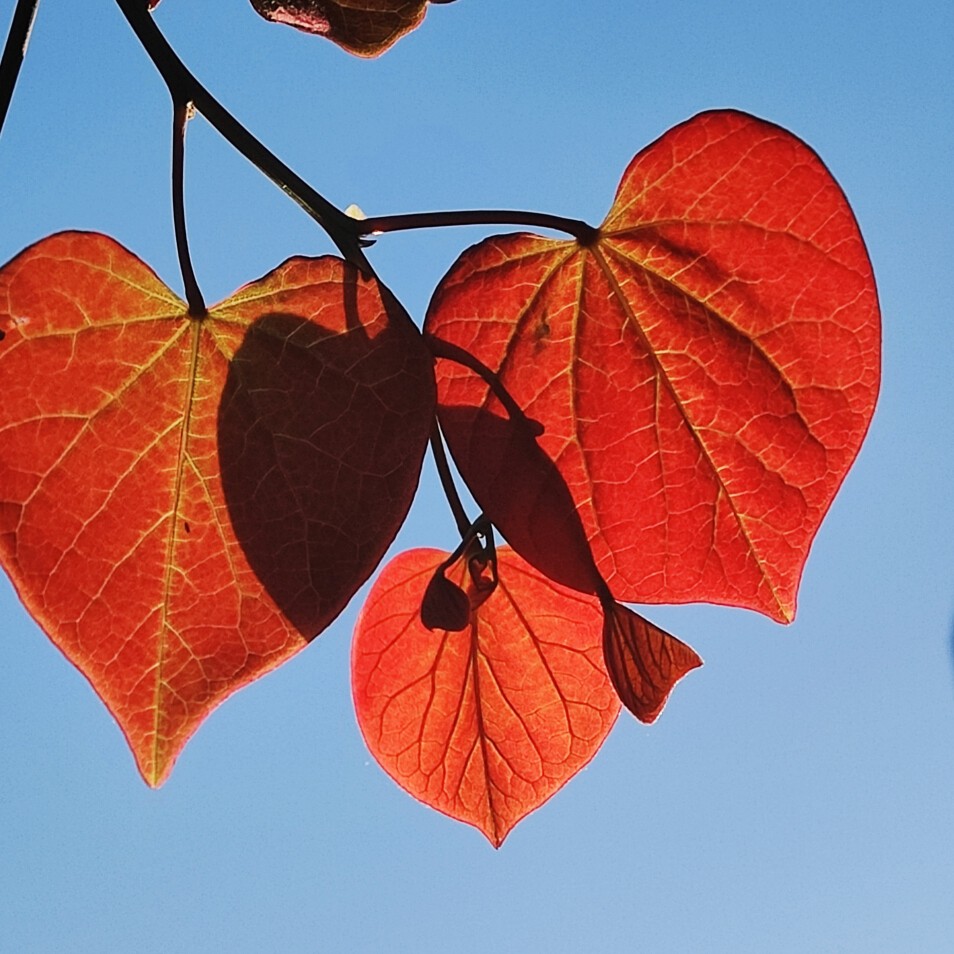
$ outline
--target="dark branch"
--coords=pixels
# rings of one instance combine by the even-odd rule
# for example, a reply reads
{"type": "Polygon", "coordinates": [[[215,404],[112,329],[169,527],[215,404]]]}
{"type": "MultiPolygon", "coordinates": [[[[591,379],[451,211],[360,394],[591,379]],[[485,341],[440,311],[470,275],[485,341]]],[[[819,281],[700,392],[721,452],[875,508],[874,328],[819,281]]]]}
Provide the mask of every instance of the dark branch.
{"type": "Polygon", "coordinates": [[[473,225],[523,225],[565,232],[575,237],[582,246],[592,245],[599,238],[599,230],[582,221],[544,213],[510,210],[465,210],[406,214],[372,217],[361,220],[361,234],[371,236],[387,232],[439,227],[473,225]]]}
{"type": "Polygon", "coordinates": [[[189,250],[185,216],[184,187],[184,160],[186,127],[188,122],[190,105],[183,101],[174,101],[172,153],[172,198],[175,235],[178,257],[190,316],[194,318],[206,317],[207,311],[206,306],[196,278],[189,250]]]}
{"type": "Polygon", "coordinates": [[[17,81],[22,63],[25,56],[39,0],[18,0],[0,62],[0,131],[1,133],[17,81]]]}
{"type": "Polygon", "coordinates": [[[462,539],[466,539],[472,524],[468,518],[455,485],[448,461],[440,428],[435,417],[430,438],[430,446],[442,487],[462,539]]]}
{"type": "Polygon", "coordinates": [[[450,360],[470,370],[484,381],[493,395],[498,399],[512,421],[519,421],[529,428],[529,433],[535,438],[544,432],[539,422],[528,418],[496,374],[472,354],[459,346],[425,333],[425,343],[435,357],[450,360]]]}
{"type": "Polygon", "coordinates": [[[345,258],[366,274],[372,274],[372,270],[362,250],[361,229],[362,223],[358,223],[323,197],[268,149],[243,126],[216,100],[184,65],[155,24],[142,0],[115,0],[118,6],[167,85],[174,101],[190,102],[226,140],[306,211],[326,232],[345,258]]]}

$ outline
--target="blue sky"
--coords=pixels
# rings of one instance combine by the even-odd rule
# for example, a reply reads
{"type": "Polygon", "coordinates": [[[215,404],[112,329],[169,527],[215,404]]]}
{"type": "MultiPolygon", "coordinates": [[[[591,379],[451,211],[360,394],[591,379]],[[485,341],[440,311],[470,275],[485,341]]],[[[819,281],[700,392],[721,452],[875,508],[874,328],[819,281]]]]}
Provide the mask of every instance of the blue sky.
{"type": "MultiPolygon", "coordinates": [[[[477,832],[417,805],[377,768],[362,744],[351,707],[347,653],[358,600],[309,649],[217,710],[188,745],[166,787],[153,793],[139,779],[120,732],[83,679],[45,638],[0,581],[0,949],[21,952],[491,951],[946,952],[954,949],[954,383],[950,313],[954,240],[954,10],[949,3],[602,3],[466,0],[432,9],[424,27],[377,61],[354,60],[327,43],[261,21],[244,0],[163,0],[156,19],[196,74],[267,144],[336,204],[359,204],[369,214],[448,208],[514,207],[601,221],[629,158],[666,129],[705,108],[738,107],[789,128],[817,149],[848,195],[869,245],[885,318],[882,398],[867,442],[815,542],[802,585],[797,621],[786,628],[744,611],[712,607],[658,607],[650,616],[697,647],[707,665],[686,679],[656,726],[622,718],[593,763],[494,851],[477,832]]],[[[42,1],[26,66],[0,142],[0,261],[53,230],[80,228],[110,232],[180,290],[169,204],[169,105],[162,84],[114,4],[42,1]]],[[[208,301],[215,301],[294,254],[332,250],[311,221],[198,119],[188,131],[188,212],[196,269],[208,301]]],[[[386,236],[370,251],[377,270],[419,319],[434,285],[461,250],[488,232],[477,228],[386,236]]],[[[421,494],[396,546],[451,545],[455,531],[428,464],[421,494]]],[[[8,25],[14,2],[0,0],[0,30],[8,25]]]]}

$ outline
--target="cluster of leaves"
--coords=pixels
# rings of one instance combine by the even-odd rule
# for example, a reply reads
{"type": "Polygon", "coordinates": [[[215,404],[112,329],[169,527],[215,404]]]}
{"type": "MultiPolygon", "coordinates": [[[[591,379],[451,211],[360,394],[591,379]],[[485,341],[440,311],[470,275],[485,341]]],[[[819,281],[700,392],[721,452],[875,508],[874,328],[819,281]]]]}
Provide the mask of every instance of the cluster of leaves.
{"type": "MultiPolygon", "coordinates": [[[[845,197],[816,154],[792,133],[734,110],[703,113],[669,131],[633,158],[601,227],[530,213],[454,213],[358,220],[331,207],[235,124],[164,46],[142,0],[116,0],[170,86],[181,136],[188,101],[313,213],[345,257],[294,258],[207,309],[190,268],[183,215],[177,202],[177,237],[188,302],[173,294],[138,257],[103,235],[69,231],[42,239],[0,269],[0,558],[25,605],[59,648],[84,673],[120,724],[147,783],[161,785],[189,736],[223,698],[295,654],[329,625],[374,571],[407,515],[429,443],[460,531],[456,548],[403,552],[382,570],[359,617],[352,649],[353,692],[359,725],[376,760],[406,790],[441,811],[477,826],[495,844],[594,756],[623,706],[644,722],[656,720],[677,680],[702,662],[691,648],[622,604],[706,601],[756,609],[781,622],[794,618],[797,586],[813,538],[865,435],[878,391],[880,334],[876,292],[866,249],[845,197]],[[436,289],[421,331],[374,273],[362,250],[371,233],[468,221],[528,223],[570,232],[564,240],[523,233],[494,236],[464,252],[436,289]],[[470,520],[455,490],[444,442],[482,514],[470,520]]],[[[251,0],[263,16],[327,36],[361,56],[379,52],[422,20],[425,2],[251,0]]],[[[174,176],[181,194],[181,141],[174,176]]]]}

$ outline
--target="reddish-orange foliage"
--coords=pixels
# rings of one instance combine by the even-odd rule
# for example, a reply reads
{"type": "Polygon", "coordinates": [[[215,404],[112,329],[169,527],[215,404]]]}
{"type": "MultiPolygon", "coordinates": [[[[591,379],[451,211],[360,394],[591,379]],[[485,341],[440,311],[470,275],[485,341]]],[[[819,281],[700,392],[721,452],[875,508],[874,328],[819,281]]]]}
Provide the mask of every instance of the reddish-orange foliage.
{"type": "Polygon", "coordinates": [[[415,328],[389,294],[336,258],[293,259],[193,321],[183,304],[133,255],[105,236],[65,232],[34,245],[0,270],[0,369],[4,393],[0,408],[0,557],[22,599],[58,647],[82,670],[119,722],[148,784],[159,785],[197,724],[227,695],[291,656],[330,622],[374,568],[403,520],[414,492],[433,414],[432,363],[415,328]]]}
{"type": "MultiPolygon", "coordinates": [[[[250,0],[253,6],[259,14],[269,20],[290,25],[302,31],[326,37],[349,52],[360,56],[371,57],[381,54],[403,36],[418,27],[424,18],[428,0],[250,0]]],[[[432,0],[444,4],[452,0],[432,0]]]]}
{"type": "Polygon", "coordinates": [[[457,464],[484,512],[527,560],[541,568],[564,565],[556,578],[578,586],[576,555],[553,552],[567,508],[555,498],[568,493],[600,572],[618,599],[642,602],[708,601],[754,608],[784,622],[794,617],[797,587],[812,539],[863,439],[873,412],[880,376],[879,312],[873,276],[861,236],[845,197],[815,152],[785,130],[739,112],[704,113],[675,128],[637,155],[625,173],[607,219],[592,243],[551,240],[525,234],[494,237],[464,252],[436,291],[424,326],[442,355],[448,344],[472,355],[493,379],[498,396],[476,371],[446,357],[438,362],[439,415],[457,464]],[[538,478],[514,496],[509,475],[514,468],[538,478]],[[517,458],[532,442],[550,467],[517,458]],[[515,421],[503,390],[528,419],[515,421]]]}
{"type": "Polygon", "coordinates": [[[601,650],[602,614],[599,601],[554,584],[505,547],[497,553],[497,586],[491,587],[481,557],[460,560],[448,569],[447,579],[467,593],[471,609],[460,630],[427,629],[420,616],[426,589],[448,554],[434,549],[403,552],[382,570],[358,619],[352,650],[353,695],[360,728],[374,757],[401,786],[427,804],[482,831],[498,847],[517,822],[551,796],[595,755],[618,715],[619,703],[604,669],[601,650]]]}
{"type": "MultiPolygon", "coordinates": [[[[711,112],[676,127],[633,159],[602,228],[571,243],[518,234],[489,239],[463,254],[436,291],[425,325],[438,370],[439,418],[458,466],[485,514],[459,560],[429,549],[404,553],[384,569],[360,617],[353,647],[353,688],[359,722],[372,753],[399,784],[431,806],[478,827],[495,844],[593,757],[624,703],[640,720],[653,722],[679,679],[702,662],[691,648],[617,602],[711,601],[749,607],[788,621],[810,543],[866,432],[879,385],[879,315],[871,267],[847,201],[817,156],[791,134],[740,112],[711,112]],[[496,525],[513,547],[494,556],[483,523],[496,525]]],[[[148,784],[159,785],[202,718],[231,692],[284,661],[329,624],[374,569],[407,513],[435,416],[434,358],[405,312],[386,289],[337,258],[292,259],[197,319],[136,257],[105,236],[66,232],[33,245],[0,271],[0,558],[27,607],[66,655],[83,671],[118,720],[148,784]]],[[[275,19],[327,16],[321,31],[353,51],[373,55],[423,17],[424,2],[252,2],[275,19]]]]}

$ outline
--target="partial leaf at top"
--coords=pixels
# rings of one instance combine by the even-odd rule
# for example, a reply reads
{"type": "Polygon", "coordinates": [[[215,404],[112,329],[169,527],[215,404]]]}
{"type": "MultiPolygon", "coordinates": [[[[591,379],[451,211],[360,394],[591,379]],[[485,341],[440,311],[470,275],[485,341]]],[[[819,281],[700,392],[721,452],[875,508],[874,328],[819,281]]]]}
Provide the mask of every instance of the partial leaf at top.
{"type": "MultiPolygon", "coordinates": [[[[866,433],[876,400],[880,374],[880,320],[875,285],[865,246],[846,198],[815,152],[786,130],[742,113],[721,111],[702,114],[668,132],[632,160],[597,238],[589,245],[522,234],[494,237],[466,251],[441,282],[429,309],[425,329],[433,341],[474,355],[541,433],[537,441],[568,487],[598,567],[617,599],[639,602],[709,601],[754,608],[782,621],[793,619],[798,584],[811,542],[866,433]]],[[[539,500],[537,519],[545,519],[544,488],[523,487],[520,508],[480,491],[508,477],[490,470],[507,455],[495,443],[493,428],[472,429],[474,419],[511,416],[484,379],[464,365],[443,357],[438,363],[439,412],[454,458],[484,511],[517,548],[530,498],[539,500]]]]}
{"type": "MultiPolygon", "coordinates": [[[[383,53],[399,39],[420,25],[425,16],[428,0],[250,0],[258,14],[271,21],[286,24],[305,32],[326,37],[347,51],[359,56],[372,57],[383,53]]],[[[432,0],[442,4],[453,0],[432,0]]]]}
{"type": "Polygon", "coordinates": [[[550,797],[593,758],[618,716],[619,703],[602,662],[603,617],[599,601],[553,584],[506,547],[497,551],[497,585],[488,587],[474,562],[463,557],[447,570],[446,579],[468,595],[471,609],[462,627],[453,611],[453,630],[426,625],[422,617],[427,590],[449,555],[438,550],[415,550],[400,554],[382,570],[359,617],[352,649],[352,684],[358,721],[371,753],[396,782],[425,804],[478,828],[497,847],[521,819],[550,797]]]}
{"type": "Polygon", "coordinates": [[[230,693],[289,658],[327,625],[374,569],[403,519],[415,489],[434,409],[431,362],[415,328],[385,290],[336,258],[293,259],[196,319],[141,261],[106,236],[66,232],[33,245],[0,271],[0,559],[28,609],[60,649],[85,674],[122,727],[146,782],[160,785],[186,741],[208,713],[230,693]]]}

